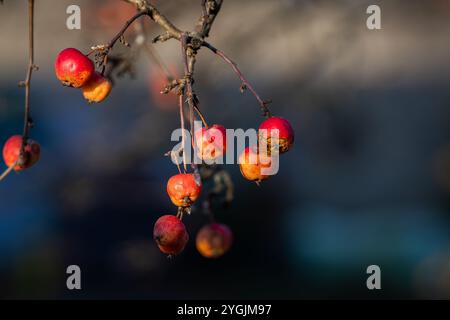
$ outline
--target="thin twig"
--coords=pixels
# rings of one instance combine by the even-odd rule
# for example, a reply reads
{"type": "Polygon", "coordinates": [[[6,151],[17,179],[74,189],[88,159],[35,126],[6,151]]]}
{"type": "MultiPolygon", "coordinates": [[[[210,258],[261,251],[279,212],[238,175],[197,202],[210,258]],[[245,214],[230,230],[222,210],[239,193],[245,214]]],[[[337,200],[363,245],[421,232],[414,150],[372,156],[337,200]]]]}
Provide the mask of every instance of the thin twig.
{"type": "Polygon", "coordinates": [[[32,125],[30,114],[30,94],[31,78],[33,71],[36,67],[34,64],[34,0],[28,0],[28,62],[27,75],[23,85],[25,88],[25,100],[23,128],[22,141],[22,145],[20,149],[19,163],[22,163],[25,159],[24,160],[25,149],[25,145],[27,144],[29,132],[32,125]]]}
{"type": "Polygon", "coordinates": [[[255,96],[259,104],[264,116],[268,118],[272,116],[268,106],[272,102],[269,100],[265,100],[261,99],[261,98],[253,87],[245,77],[235,62],[234,62],[222,51],[216,48],[207,42],[203,42],[202,46],[203,46],[209,49],[214,53],[223,59],[226,63],[230,65],[236,74],[242,82],[241,90],[249,89],[251,93],[255,96]]]}
{"type": "Polygon", "coordinates": [[[0,181],[1,181],[13,171],[15,166],[16,166],[19,160],[18,158],[14,163],[7,168],[0,176],[0,181]]]}
{"type": "MultiPolygon", "coordinates": [[[[194,135],[193,131],[194,123],[194,110],[197,110],[197,113],[201,113],[200,112],[194,101],[195,94],[192,87],[192,76],[194,69],[195,61],[195,51],[192,51],[188,57],[188,50],[187,41],[188,37],[186,33],[182,33],[181,38],[181,44],[184,66],[184,72],[185,84],[187,100],[189,108],[190,129],[191,141],[192,145],[194,145],[194,135]]],[[[193,162],[191,166],[195,170],[196,166],[193,162]]],[[[204,121],[203,115],[201,120],[204,121]]]]}
{"type": "Polygon", "coordinates": [[[25,89],[24,116],[24,122],[22,138],[22,142],[20,151],[18,164],[22,164],[26,161],[25,156],[25,147],[27,143],[29,136],[29,131],[32,125],[30,114],[30,90],[32,74],[33,70],[37,67],[34,64],[34,0],[28,0],[28,25],[29,37],[28,46],[29,60],[27,70],[26,79],[22,84],[25,89]]]}
{"type": "Polygon", "coordinates": [[[171,73],[167,67],[162,61],[162,60],[156,51],[155,51],[150,43],[145,43],[144,47],[149,56],[153,63],[157,66],[168,82],[172,82],[175,78],[173,74],[171,73]]]}
{"type": "Polygon", "coordinates": [[[112,38],[108,44],[105,49],[109,51],[111,49],[112,49],[116,42],[121,38],[132,23],[140,17],[145,15],[149,15],[149,11],[147,10],[143,11],[140,11],[127,21],[120,31],[112,38]]]}
{"type": "Polygon", "coordinates": [[[203,124],[206,128],[209,128],[209,126],[206,120],[205,119],[205,118],[197,106],[194,106],[194,108],[201,120],[203,124]]]}
{"type": "Polygon", "coordinates": [[[158,11],[156,7],[155,7],[145,0],[122,0],[135,5],[139,11],[147,12],[147,14],[153,21],[161,26],[166,32],[169,38],[180,39],[182,31],[176,27],[163,15],[158,11]]]}
{"type": "Polygon", "coordinates": [[[182,142],[183,162],[183,166],[185,174],[187,170],[187,156],[185,148],[186,146],[185,128],[184,119],[184,113],[183,106],[184,108],[183,94],[184,93],[180,92],[179,97],[179,107],[180,121],[180,125],[182,132],[182,142]]]}

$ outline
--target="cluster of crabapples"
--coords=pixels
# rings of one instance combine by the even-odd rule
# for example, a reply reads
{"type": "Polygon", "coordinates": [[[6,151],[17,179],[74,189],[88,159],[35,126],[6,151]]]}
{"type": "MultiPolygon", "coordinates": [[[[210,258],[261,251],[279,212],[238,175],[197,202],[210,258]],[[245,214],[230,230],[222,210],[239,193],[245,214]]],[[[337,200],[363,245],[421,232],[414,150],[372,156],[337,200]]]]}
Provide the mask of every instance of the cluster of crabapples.
{"type": "Polygon", "coordinates": [[[87,56],[78,50],[73,48],[66,48],[59,53],[54,64],[56,76],[59,79],[63,85],[81,89],[84,98],[90,103],[96,102],[97,103],[104,101],[109,94],[112,88],[111,82],[104,76],[95,70],[94,62],[87,56]]]}
{"type": "MultiPolygon", "coordinates": [[[[154,238],[160,250],[164,253],[170,255],[176,255],[183,251],[189,239],[188,233],[184,224],[181,219],[183,210],[189,207],[199,198],[202,187],[202,183],[199,175],[194,173],[181,173],[171,177],[167,183],[167,192],[173,204],[178,207],[181,214],[161,216],[156,222],[154,228],[154,238]]],[[[294,132],[289,122],[285,119],[278,117],[270,117],[261,124],[259,130],[259,143],[246,148],[239,157],[240,171],[247,180],[258,182],[268,179],[269,175],[262,174],[263,167],[270,166],[271,154],[275,152],[280,153],[285,153],[292,147],[294,140],[294,132]],[[278,142],[276,145],[266,133],[272,130],[278,130],[278,142]],[[267,152],[260,152],[259,145],[267,147],[267,152]]],[[[212,223],[201,228],[196,237],[196,247],[200,254],[207,258],[216,258],[221,256],[230,249],[233,239],[232,231],[225,224],[212,223]]],[[[226,151],[226,129],[220,125],[214,125],[208,128],[202,127],[195,132],[195,143],[200,159],[205,160],[213,160],[224,155],[226,151]]]]}
{"type": "MultiPolygon", "coordinates": [[[[167,183],[167,192],[173,204],[178,207],[178,215],[163,215],[155,223],[153,233],[154,239],[162,252],[171,256],[181,253],[184,249],[189,239],[188,233],[182,219],[185,212],[190,212],[190,207],[199,199],[202,188],[202,182],[198,171],[194,173],[180,173],[171,177],[167,183]]],[[[270,167],[272,155],[285,153],[291,148],[294,142],[294,132],[288,120],[279,117],[270,116],[259,126],[258,143],[245,148],[239,157],[239,164],[242,175],[248,180],[259,183],[271,177],[262,170],[270,167]],[[277,139],[273,139],[271,134],[275,130],[278,134],[277,139]]],[[[86,55],[74,48],[66,48],[59,53],[55,62],[55,69],[56,77],[61,81],[63,85],[81,89],[84,98],[90,102],[102,102],[110,93],[112,86],[111,82],[104,76],[95,70],[94,62],[86,55]]],[[[229,250],[233,241],[233,234],[227,225],[216,223],[211,223],[202,227],[196,235],[196,247],[200,254],[207,258],[216,258],[221,256],[229,250]]],[[[196,148],[198,157],[206,163],[210,163],[225,155],[227,146],[226,135],[226,130],[224,126],[215,124],[209,127],[203,127],[197,130],[194,135],[194,148],[196,148]]],[[[3,157],[6,165],[16,171],[24,170],[36,163],[40,156],[40,147],[38,143],[28,138],[24,141],[22,135],[14,135],[7,140],[3,149],[3,157]]]]}

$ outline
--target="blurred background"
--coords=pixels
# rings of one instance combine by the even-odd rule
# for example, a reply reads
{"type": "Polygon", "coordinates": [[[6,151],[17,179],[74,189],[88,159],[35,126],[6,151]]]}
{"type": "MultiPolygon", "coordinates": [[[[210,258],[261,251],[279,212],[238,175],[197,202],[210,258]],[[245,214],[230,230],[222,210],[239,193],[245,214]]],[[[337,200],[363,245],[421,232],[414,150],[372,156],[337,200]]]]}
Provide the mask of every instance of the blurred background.
{"type": "MultiPolygon", "coordinates": [[[[226,0],[210,34],[210,41],[230,55],[262,96],[273,101],[272,112],[290,120],[296,133],[295,147],[281,158],[279,173],[258,187],[242,178],[237,165],[226,165],[235,185],[235,199],[229,209],[215,208],[216,219],[231,227],[236,240],[230,252],[217,260],[206,260],[195,250],[195,234],[208,220],[198,205],[184,221],[192,238],[184,252],[171,261],[161,254],[151,238],[155,219],[176,210],[165,193],[167,179],[178,170],[164,154],[173,147],[169,134],[180,125],[174,97],[161,97],[158,92],[165,83],[161,72],[145,52],[135,57],[134,78],[127,75],[117,80],[110,96],[103,104],[87,105],[79,91],[62,87],[53,74],[53,62],[60,49],[73,46],[87,53],[92,45],[107,43],[134,12],[134,7],[117,0],[40,0],[36,2],[35,33],[35,60],[41,69],[32,76],[31,107],[35,125],[30,136],[41,143],[41,162],[23,173],[10,175],[0,185],[0,298],[29,299],[132,298],[143,299],[248,298],[294,299],[304,298],[450,298],[450,42],[450,0],[357,1],[343,0],[226,0]],[[73,263],[82,269],[82,291],[66,289],[66,268],[73,263]],[[66,29],[66,7],[72,4],[81,6],[82,30],[66,29]],[[366,267],[372,264],[381,266],[381,290],[366,289],[366,267]],[[366,8],[373,3],[381,7],[382,30],[368,30],[366,8]]],[[[0,8],[0,141],[22,131],[24,90],[16,86],[25,76],[27,60],[27,2],[7,0],[0,8]]],[[[239,92],[239,82],[230,68],[205,49],[199,52],[194,85],[209,123],[220,123],[229,128],[257,128],[263,119],[253,95],[239,92]]],[[[155,3],[180,29],[191,30],[201,11],[200,1],[168,0],[155,3]]],[[[174,74],[182,71],[179,42],[169,41],[153,47],[174,74]]],[[[161,29],[146,22],[149,36],[157,36],[161,29]]],[[[118,43],[113,53],[130,51],[118,43]]]]}

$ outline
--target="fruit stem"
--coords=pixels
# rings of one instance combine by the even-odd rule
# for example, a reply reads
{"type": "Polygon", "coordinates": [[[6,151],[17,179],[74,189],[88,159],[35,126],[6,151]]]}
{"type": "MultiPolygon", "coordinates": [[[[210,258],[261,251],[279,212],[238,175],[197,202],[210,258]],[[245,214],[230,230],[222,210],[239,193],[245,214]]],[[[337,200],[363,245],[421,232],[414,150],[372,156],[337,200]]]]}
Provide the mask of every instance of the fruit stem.
{"type": "Polygon", "coordinates": [[[203,115],[197,106],[194,106],[194,109],[200,118],[203,124],[208,130],[209,126],[205,119],[203,115]]]}
{"type": "Polygon", "coordinates": [[[260,105],[261,111],[262,109],[263,115],[267,118],[271,118],[271,113],[268,106],[271,102],[270,100],[262,100],[261,98],[253,87],[245,77],[235,62],[230,59],[224,52],[216,48],[208,42],[203,41],[202,46],[207,48],[214,53],[224,60],[226,63],[230,65],[236,74],[242,82],[241,90],[249,89],[250,91],[255,97],[260,105]]]}
{"type": "Polygon", "coordinates": [[[0,176],[0,181],[1,181],[12,172],[14,168],[17,164],[19,160],[18,158],[14,163],[5,170],[0,176]]]}
{"type": "Polygon", "coordinates": [[[113,48],[113,47],[118,40],[124,35],[125,31],[129,28],[132,23],[140,17],[146,15],[150,15],[150,10],[143,10],[145,11],[140,11],[137,13],[127,21],[120,31],[112,38],[104,50],[108,51],[113,48]]]}

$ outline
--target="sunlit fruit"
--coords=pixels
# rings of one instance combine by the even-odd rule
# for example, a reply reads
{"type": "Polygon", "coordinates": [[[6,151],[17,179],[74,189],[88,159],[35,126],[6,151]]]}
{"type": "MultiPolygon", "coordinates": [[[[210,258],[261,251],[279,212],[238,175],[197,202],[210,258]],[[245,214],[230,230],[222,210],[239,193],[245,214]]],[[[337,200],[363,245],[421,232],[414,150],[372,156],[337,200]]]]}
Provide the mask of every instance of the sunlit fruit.
{"type": "Polygon", "coordinates": [[[279,148],[279,152],[282,153],[287,152],[292,146],[294,142],[294,131],[289,121],[283,118],[279,117],[270,117],[261,124],[259,128],[259,136],[260,142],[263,141],[271,150],[277,147],[274,145],[272,146],[271,130],[278,130],[279,148]]]}
{"type": "Polygon", "coordinates": [[[24,149],[23,159],[23,163],[19,163],[18,160],[20,155],[22,143],[22,135],[14,135],[9,138],[4,145],[3,150],[3,157],[5,164],[9,167],[15,164],[14,169],[15,171],[19,171],[30,167],[36,163],[39,159],[40,155],[40,145],[36,142],[30,139],[28,139],[24,149]]]}
{"type": "Polygon", "coordinates": [[[171,200],[176,206],[181,207],[188,207],[194,203],[200,195],[201,189],[201,184],[200,177],[196,178],[194,174],[178,174],[173,176],[168,180],[167,185],[167,192],[171,200]]]}
{"type": "Polygon", "coordinates": [[[224,126],[215,124],[207,128],[203,127],[198,129],[195,133],[195,143],[197,148],[198,156],[201,160],[208,161],[212,161],[224,155],[226,151],[226,130],[224,126]]]}
{"type": "Polygon", "coordinates": [[[88,57],[78,50],[73,48],[66,48],[59,53],[54,64],[56,76],[64,85],[78,88],[84,85],[90,78],[94,73],[95,70],[93,61],[88,58],[88,57]]]}
{"type": "Polygon", "coordinates": [[[267,153],[259,152],[258,147],[255,145],[248,147],[243,151],[239,157],[239,162],[240,170],[242,174],[247,180],[259,182],[268,179],[271,175],[263,171],[263,168],[270,172],[271,162],[271,157],[267,153]]]}
{"type": "Polygon", "coordinates": [[[81,87],[84,98],[90,102],[94,102],[99,103],[106,99],[112,89],[112,85],[110,81],[99,73],[95,72],[86,84],[81,87]]]}

